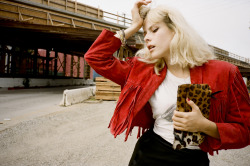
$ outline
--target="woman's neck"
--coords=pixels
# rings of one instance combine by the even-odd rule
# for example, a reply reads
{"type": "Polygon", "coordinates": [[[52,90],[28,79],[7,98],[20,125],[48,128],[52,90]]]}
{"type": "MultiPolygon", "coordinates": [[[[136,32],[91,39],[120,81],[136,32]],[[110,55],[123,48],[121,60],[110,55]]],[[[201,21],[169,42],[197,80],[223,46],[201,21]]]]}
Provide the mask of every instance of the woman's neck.
{"type": "Polygon", "coordinates": [[[186,67],[184,68],[179,65],[175,64],[177,65],[169,65],[167,66],[169,71],[174,75],[177,77],[182,78],[186,78],[190,76],[190,72],[189,67],[186,67]]]}

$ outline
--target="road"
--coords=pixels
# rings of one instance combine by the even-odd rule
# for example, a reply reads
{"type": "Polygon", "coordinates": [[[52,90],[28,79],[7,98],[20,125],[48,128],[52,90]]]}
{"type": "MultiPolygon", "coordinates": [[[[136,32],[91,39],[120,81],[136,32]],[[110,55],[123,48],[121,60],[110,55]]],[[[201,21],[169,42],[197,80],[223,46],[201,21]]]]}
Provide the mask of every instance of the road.
{"type": "MultiPolygon", "coordinates": [[[[11,120],[1,120],[0,137],[0,166],[33,165],[55,165],[90,166],[126,166],[129,160],[135,144],[137,132],[135,130],[129,138],[127,142],[124,142],[124,134],[120,135],[115,140],[107,127],[116,104],[115,101],[92,102],[88,101],[68,107],[61,107],[58,104],[62,98],[62,89],[51,88],[40,90],[36,89],[12,91],[0,91],[0,107],[1,119],[8,118],[11,120]],[[9,113],[2,113],[3,109],[7,109],[9,113]],[[12,115],[11,111],[15,111],[12,115]]],[[[209,156],[210,160],[211,166],[248,166],[250,162],[250,147],[242,148],[244,149],[220,151],[219,155],[209,156]]]]}
{"type": "Polygon", "coordinates": [[[66,87],[57,87],[41,88],[23,89],[9,90],[5,88],[0,88],[0,124],[4,121],[4,125],[0,125],[0,131],[10,125],[16,124],[25,120],[29,120],[35,117],[48,114],[49,113],[56,112],[59,107],[58,106],[62,98],[64,89],[73,89],[87,87],[85,86],[68,86],[66,87]],[[6,120],[11,120],[7,123],[6,120]]]}

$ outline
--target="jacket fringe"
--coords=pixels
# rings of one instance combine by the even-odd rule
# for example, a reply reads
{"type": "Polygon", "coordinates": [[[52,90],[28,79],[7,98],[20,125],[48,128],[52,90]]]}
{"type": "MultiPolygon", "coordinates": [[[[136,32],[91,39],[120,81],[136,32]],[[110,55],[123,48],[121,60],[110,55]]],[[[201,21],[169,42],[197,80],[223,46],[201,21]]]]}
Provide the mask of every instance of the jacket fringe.
{"type": "Polygon", "coordinates": [[[141,137],[141,135],[143,135],[147,130],[148,132],[149,128],[138,127],[138,130],[137,139],[141,137]]]}
{"type": "Polygon", "coordinates": [[[125,141],[127,140],[128,136],[132,130],[134,126],[132,126],[132,121],[134,116],[134,112],[133,111],[136,104],[136,102],[141,91],[141,87],[139,86],[135,86],[131,85],[122,95],[123,95],[123,100],[119,101],[115,110],[115,112],[110,122],[109,127],[114,126],[113,130],[111,127],[111,130],[115,131],[111,134],[113,134],[115,138],[120,134],[127,128],[126,133],[125,141]],[[128,94],[132,95],[134,91],[135,94],[134,97],[130,103],[128,109],[124,109],[121,107],[123,102],[128,98],[128,94]],[[117,124],[117,118],[119,118],[120,111],[125,111],[128,110],[125,117],[127,117],[119,124],[117,124]]]}

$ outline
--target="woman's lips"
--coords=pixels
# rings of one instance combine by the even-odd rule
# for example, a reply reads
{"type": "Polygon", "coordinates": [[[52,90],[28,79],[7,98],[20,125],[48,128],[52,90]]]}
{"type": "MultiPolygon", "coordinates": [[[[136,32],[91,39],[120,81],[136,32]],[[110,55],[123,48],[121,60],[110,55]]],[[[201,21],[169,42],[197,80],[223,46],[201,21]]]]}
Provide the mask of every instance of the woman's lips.
{"type": "Polygon", "coordinates": [[[151,45],[149,46],[148,47],[148,48],[150,52],[154,50],[155,46],[151,45]]]}

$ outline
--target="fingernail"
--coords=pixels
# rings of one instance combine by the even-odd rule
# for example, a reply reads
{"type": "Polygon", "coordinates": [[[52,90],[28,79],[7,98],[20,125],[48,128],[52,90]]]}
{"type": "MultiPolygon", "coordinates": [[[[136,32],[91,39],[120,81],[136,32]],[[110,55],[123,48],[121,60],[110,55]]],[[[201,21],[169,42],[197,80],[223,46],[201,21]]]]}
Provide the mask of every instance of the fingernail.
{"type": "Polygon", "coordinates": [[[191,101],[189,100],[191,99],[187,98],[188,101],[191,101]]]}

